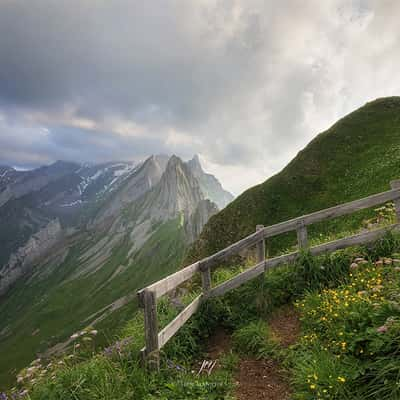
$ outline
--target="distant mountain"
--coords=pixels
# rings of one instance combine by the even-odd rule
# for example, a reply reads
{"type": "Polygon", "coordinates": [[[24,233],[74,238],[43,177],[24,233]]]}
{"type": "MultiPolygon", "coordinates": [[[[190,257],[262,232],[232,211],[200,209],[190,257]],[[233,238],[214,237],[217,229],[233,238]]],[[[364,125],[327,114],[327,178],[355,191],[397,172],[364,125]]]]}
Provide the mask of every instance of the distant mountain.
{"type": "MultiPolygon", "coordinates": [[[[390,189],[389,182],[394,179],[400,179],[400,97],[390,97],[375,100],[348,115],[337,122],[331,128],[315,137],[283,170],[263,183],[247,190],[224,209],[208,221],[198,241],[192,246],[189,259],[196,259],[213,253],[240,239],[254,231],[257,224],[271,225],[304,214],[390,189]]],[[[366,213],[355,215],[312,226],[310,232],[311,238],[321,235],[329,235],[329,232],[345,232],[359,226],[366,213]]],[[[267,244],[271,251],[281,250],[296,243],[294,235],[288,235],[268,240],[267,244]]]]}
{"type": "Polygon", "coordinates": [[[16,171],[9,167],[2,167],[0,176],[0,295],[4,292],[4,282],[1,278],[4,274],[1,268],[9,259],[11,255],[26,244],[32,236],[46,229],[49,223],[59,221],[65,233],[79,229],[88,222],[112,192],[122,185],[125,180],[133,173],[136,167],[130,163],[112,163],[97,165],[80,165],[62,161],[58,161],[52,165],[29,171],[16,171]]]}
{"type": "Polygon", "coordinates": [[[194,176],[190,168],[177,157],[173,155],[168,162],[166,169],[159,183],[149,194],[145,199],[141,206],[144,214],[149,214],[149,217],[159,219],[170,218],[182,212],[188,215],[192,214],[201,200],[206,198],[204,193],[202,192],[198,181],[194,176]]]}
{"type": "Polygon", "coordinates": [[[164,172],[169,159],[169,157],[167,156],[158,155],[149,157],[146,161],[138,165],[130,175],[125,179],[124,177],[124,184],[119,187],[108,200],[108,201],[104,203],[93,221],[95,225],[115,216],[125,207],[154,187],[160,180],[164,172]]]}
{"type": "Polygon", "coordinates": [[[10,367],[22,367],[39,353],[61,348],[64,340],[74,331],[90,324],[99,324],[111,332],[132,313],[136,305],[135,290],[178,269],[189,244],[195,240],[210,217],[219,211],[214,199],[224,206],[231,198],[215,178],[203,171],[196,157],[187,163],[175,156],[152,156],[138,164],[119,162],[96,165],[70,163],[62,161],[30,171],[16,171],[10,167],[0,167],[0,294],[0,382],[10,380],[10,367]]]}
{"type": "Polygon", "coordinates": [[[213,175],[205,173],[202,168],[199,158],[196,154],[192,160],[188,161],[188,164],[194,176],[198,181],[200,185],[201,189],[206,197],[215,203],[218,207],[221,210],[234,199],[233,195],[227,191],[223,189],[220,183],[213,175]]]}

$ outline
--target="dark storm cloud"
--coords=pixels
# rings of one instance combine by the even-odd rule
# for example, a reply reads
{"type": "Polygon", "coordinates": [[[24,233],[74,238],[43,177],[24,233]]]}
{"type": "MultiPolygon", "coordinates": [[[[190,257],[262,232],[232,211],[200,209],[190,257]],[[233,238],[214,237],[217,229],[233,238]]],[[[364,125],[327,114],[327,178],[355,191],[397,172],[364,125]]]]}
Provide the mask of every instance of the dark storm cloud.
{"type": "Polygon", "coordinates": [[[38,165],[58,159],[82,161],[99,161],[142,158],[151,153],[176,153],[186,158],[198,152],[212,171],[223,178],[229,188],[237,192],[264,179],[279,169],[317,133],[351,110],[376,97],[400,93],[400,81],[396,68],[400,60],[398,16],[400,4],[396,1],[292,0],[281,2],[258,0],[165,0],[161,1],[111,0],[1,0],[0,5],[0,162],[21,165],[38,165]]]}
{"type": "MultiPolygon", "coordinates": [[[[0,6],[0,51],[2,63],[0,73],[0,96],[3,101],[27,107],[49,108],[60,107],[67,103],[77,104],[77,114],[92,117],[97,117],[109,112],[121,113],[140,122],[163,123],[191,126],[198,118],[203,118],[230,92],[241,84],[237,81],[251,72],[250,58],[252,54],[247,47],[233,38],[221,47],[209,42],[214,29],[219,29],[215,22],[209,21],[202,37],[185,25],[186,8],[183,3],[167,0],[160,2],[143,2],[127,0],[100,1],[78,0],[63,1],[37,0],[27,4],[25,0],[7,1],[0,6]]],[[[252,25],[242,33],[248,42],[256,33],[256,25],[252,25]]]]}

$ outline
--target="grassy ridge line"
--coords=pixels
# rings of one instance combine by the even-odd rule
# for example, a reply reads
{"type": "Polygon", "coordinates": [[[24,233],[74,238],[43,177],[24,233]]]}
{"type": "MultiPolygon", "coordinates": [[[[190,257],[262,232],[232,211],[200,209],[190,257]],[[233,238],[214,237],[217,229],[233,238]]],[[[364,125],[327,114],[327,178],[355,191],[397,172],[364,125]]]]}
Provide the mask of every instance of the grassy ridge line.
{"type": "MultiPolygon", "coordinates": [[[[271,225],[301,215],[360,198],[389,189],[389,181],[400,177],[400,96],[376,100],[353,112],[319,135],[312,141],[279,173],[261,184],[246,191],[219,213],[212,217],[206,225],[199,239],[192,247],[189,253],[188,262],[212,254],[253,232],[257,224],[271,225]]],[[[311,239],[321,234],[326,235],[331,231],[339,234],[341,230],[353,230],[368,213],[363,212],[350,216],[311,227],[310,232],[311,239]]],[[[270,251],[274,252],[290,246],[294,243],[295,234],[277,238],[269,241],[270,251]]]]}

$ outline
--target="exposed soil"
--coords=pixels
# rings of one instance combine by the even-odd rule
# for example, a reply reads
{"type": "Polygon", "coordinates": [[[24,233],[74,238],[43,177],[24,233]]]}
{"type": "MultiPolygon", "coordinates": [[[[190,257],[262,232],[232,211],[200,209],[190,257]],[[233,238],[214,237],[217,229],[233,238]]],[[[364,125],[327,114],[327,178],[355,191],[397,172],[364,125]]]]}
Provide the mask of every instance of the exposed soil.
{"type": "MultiPolygon", "coordinates": [[[[216,361],[215,368],[216,370],[221,366],[219,361],[221,356],[229,352],[231,347],[231,338],[224,328],[218,327],[213,334],[209,339],[206,348],[205,361],[216,361]]],[[[200,371],[202,364],[203,360],[198,360],[194,366],[196,371],[200,371]]]]}
{"type": "Polygon", "coordinates": [[[272,360],[264,360],[242,359],[239,367],[239,371],[236,377],[238,384],[236,392],[236,396],[238,400],[288,400],[290,397],[290,389],[287,381],[284,375],[280,370],[280,367],[278,363],[272,360]]]}
{"type": "Polygon", "coordinates": [[[231,338],[229,334],[223,328],[219,327],[210,338],[207,347],[207,358],[211,360],[218,360],[223,353],[228,353],[231,347],[231,338]]]}
{"type": "MultiPolygon", "coordinates": [[[[238,382],[238,386],[236,394],[238,400],[252,399],[257,400],[289,400],[291,392],[287,377],[281,369],[279,363],[273,360],[262,360],[242,359],[240,363],[239,370],[236,378],[238,382]]],[[[269,325],[282,346],[285,347],[295,343],[299,335],[300,329],[300,322],[296,311],[293,306],[288,305],[278,309],[268,320],[269,325]]]]}
{"type": "MultiPolygon", "coordinates": [[[[286,400],[290,399],[291,392],[287,376],[278,363],[274,360],[258,360],[246,358],[240,360],[238,371],[236,375],[237,388],[235,393],[238,400],[286,400]]],[[[268,322],[274,334],[283,347],[287,347],[296,342],[300,331],[300,322],[296,311],[293,306],[287,305],[279,309],[269,318],[268,322]]],[[[207,348],[207,358],[210,360],[218,360],[223,353],[227,353],[230,349],[231,345],[230,335],[220,327],[210,339],[207,348]]]]}
{"type": "Polygon", "coordinates": [[[280,308],[268,319],[268,323],[271,329],[276,336],[280,343],[284,347],[288,347],[296,342],[300,332],[300,323],[299,316],[295,308],[291,305],[287,305],[280,308]]]}

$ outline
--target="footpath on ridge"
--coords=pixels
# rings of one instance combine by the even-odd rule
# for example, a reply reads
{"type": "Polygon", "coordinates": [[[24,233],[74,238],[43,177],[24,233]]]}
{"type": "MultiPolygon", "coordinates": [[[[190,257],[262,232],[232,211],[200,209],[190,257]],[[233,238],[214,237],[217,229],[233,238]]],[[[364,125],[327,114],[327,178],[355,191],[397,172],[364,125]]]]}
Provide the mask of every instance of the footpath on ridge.
{"type": "MultiPolygon", "coordinates": [[[[249,399],[256,400],[289,400],[291,393],[288,374],[282,367],[278,361],[272,359],[257,359],[249,357],[244,357],[240,359],[235,378],[237,386],[236,391],[236,399],[241,400],[249,399]]],[[[267,321],[273,334],[283,348],[285,348],[295,343],[299,335],[300,329],[300,323],[298,314],[292,305],[286,305],[276,310],[267,321]]],[[[207,358],[213,360],[217,360],[224,354],[228,353],[231,348],[231,339],[229,334],[223,329],[219,327],[209,339],[207,350],[207,358]]]]}

